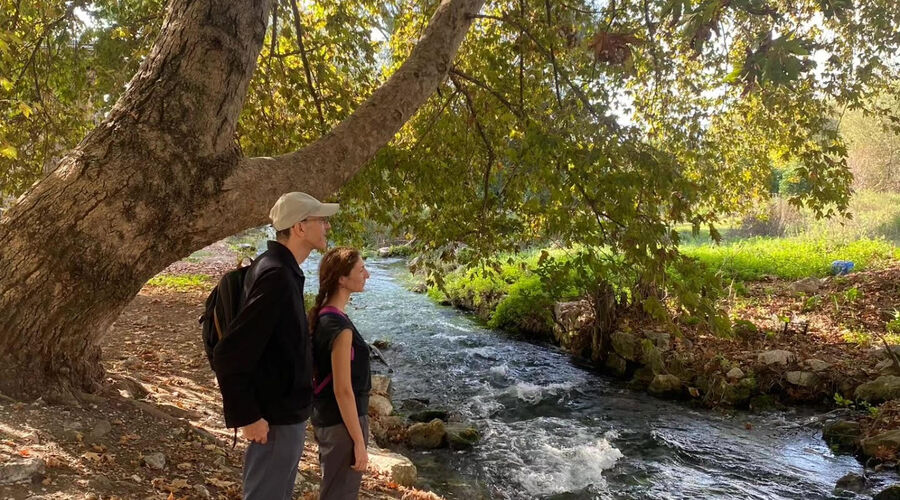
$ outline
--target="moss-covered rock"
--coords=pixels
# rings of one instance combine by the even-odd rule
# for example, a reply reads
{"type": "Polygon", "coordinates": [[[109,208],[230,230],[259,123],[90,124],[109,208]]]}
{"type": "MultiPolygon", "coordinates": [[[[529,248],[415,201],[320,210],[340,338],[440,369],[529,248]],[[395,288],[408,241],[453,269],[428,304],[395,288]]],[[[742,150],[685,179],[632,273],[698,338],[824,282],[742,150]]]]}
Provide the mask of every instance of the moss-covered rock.
{"type": "Polygon", "coordinates": [[[660,374],[665,373],[665,364],[660,351],[650,340],[645,339],[642,344],[641,362],[655,374],[660,374]]]}
{"type": "Polygon", "coordinates": [[[445,443],[446,431],[443,421],[435,419],[427,423],[418,423],[414,424],[407,429],[407,439],[411,447],[421,449],[432,449],[441,447],[445,443]]]}
{"type": "Polygon", "coordinates": [[[900,451],[900,429],[896,429],[890,431],[884,432],[860,441],[861,448],[864,454],[868,457],[874,457],[883,460],[891,460],[895,459],[900,451]]]}
{"type": "Polygon", "coordinates": [[[446,425],[447,441],[449,447],[454,450],[459,450],[468,449],[477,444],[480,439],[480,434],[476,428],[463,424],[450,424],[446,425]]]}
{"type": "Polygon", "coordinates": [[[639,341],[634,335],[624,332],[614,332],[611,336],[611,342],[614,351],[623,358],[629,361],[637,361],[641,351],[639,341]]]}
{"type": "Polygon", "coordinates": [[[830,422],[826,423],[823,429],[823,438],[833,451],[843,453],[855,453],[859,447],[859,443],[862,433],[859,423],[854,421],[840,420],[830,422]]]}
{"type": "Polygon", "coordinates": [[[894,399],[900,399],[900,376],[895,376],[887,375],[879,377],[873,381],[863,384],[856,388],[855,395],[856,398],[875,404],[894,399]]]}
{"type": "Polygon", "coordinates": [[[648,391],[652,394],[659,396],[674,397],[680,396],[682,393],[682,382],[677,376],[666,374],[656,374],[648,387],[648,391]]]}

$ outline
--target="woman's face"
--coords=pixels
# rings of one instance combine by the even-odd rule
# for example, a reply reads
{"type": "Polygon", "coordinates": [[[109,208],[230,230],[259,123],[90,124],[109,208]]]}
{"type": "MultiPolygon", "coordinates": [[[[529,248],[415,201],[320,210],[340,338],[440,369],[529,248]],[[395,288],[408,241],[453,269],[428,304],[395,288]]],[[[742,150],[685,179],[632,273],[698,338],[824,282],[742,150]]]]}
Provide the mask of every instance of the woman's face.
{"type": "Polygon", "coordinates": [[[351,293],[361,292],[364,290],[365,284],[370,275],[366,269],[363,259],[359,258],[348,275],[340,278],[340,282],[341,286],[347,289],[351,293]]]}

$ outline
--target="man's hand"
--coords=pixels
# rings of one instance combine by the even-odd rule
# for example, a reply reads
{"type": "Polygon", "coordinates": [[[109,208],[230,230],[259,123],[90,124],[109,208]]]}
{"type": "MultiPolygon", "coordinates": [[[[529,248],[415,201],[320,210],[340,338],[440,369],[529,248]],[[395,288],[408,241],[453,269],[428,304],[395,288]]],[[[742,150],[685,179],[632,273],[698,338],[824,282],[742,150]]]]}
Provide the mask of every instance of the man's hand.
{"type": "Polygon", "coordinates": [[[261,444],[266,444],[269,427],[268,423],[265,419],[261,418],[253,423],[241,428],[242,437],[253,442],[257,442],[261,444]]]}

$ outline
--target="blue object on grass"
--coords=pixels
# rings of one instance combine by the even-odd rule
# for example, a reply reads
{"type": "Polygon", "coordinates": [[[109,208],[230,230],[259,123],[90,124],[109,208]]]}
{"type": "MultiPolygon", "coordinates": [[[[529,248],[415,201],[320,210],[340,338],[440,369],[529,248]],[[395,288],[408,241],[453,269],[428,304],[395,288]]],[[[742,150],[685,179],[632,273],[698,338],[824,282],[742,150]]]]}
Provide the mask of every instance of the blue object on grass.
{"type": "Polygon", "coordinates": [[[831,271],[833,275],[840,276],[845,275],[849,273],[853,270],[854,266],[854,262],[850,261],[842,260],[836,260],[831,263],[831,271]]]}

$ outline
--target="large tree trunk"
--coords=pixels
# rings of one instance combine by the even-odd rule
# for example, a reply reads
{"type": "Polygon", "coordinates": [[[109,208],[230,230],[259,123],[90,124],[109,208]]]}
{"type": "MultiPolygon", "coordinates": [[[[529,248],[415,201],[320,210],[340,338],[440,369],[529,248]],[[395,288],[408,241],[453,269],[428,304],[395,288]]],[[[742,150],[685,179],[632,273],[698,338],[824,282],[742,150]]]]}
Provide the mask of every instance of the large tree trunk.
{"type": "Polygon", "coordinates": [[[283,191],[303,190],[322,197],[335,192],[381,148],[440,84],[482,0],[445,0],[409,59],[359,110],[323,138],[300,151],[277,158],[242,159],[234,140],[234,131],[265,32],[269,0],[196,1],[173,0],[157,42],[109,116],[72,151],[49,176],[33,187],[0,221],[0,392],[25,398],[42,394],[66,399],[78,391],[94,391],[102,380],[98,341],[143,283],[171,262],[222,237],[265,222],[268,208],[283,191]]]}

